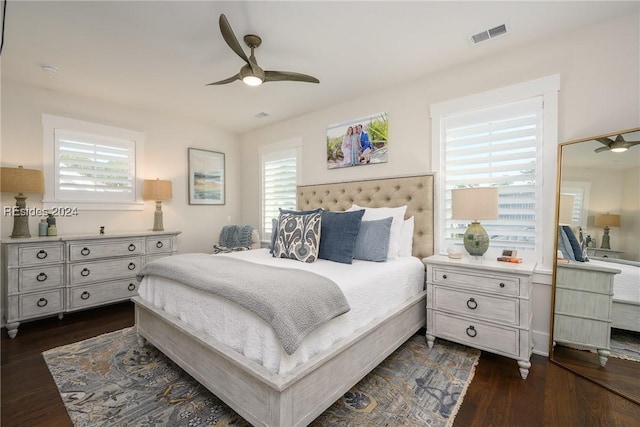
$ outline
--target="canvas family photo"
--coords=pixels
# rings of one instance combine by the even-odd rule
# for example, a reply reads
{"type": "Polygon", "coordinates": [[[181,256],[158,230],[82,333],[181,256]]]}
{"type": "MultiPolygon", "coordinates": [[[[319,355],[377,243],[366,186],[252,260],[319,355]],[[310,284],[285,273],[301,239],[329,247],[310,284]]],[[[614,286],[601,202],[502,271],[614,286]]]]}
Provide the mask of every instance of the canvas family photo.
{"type": "Polygon", "coordinates": [[[388,146],[388,125],[387,114],[383,112],[366,117],[354,119],[331,125],[327,128],[327,167],[331,169],[387,162],[388,146]]]}

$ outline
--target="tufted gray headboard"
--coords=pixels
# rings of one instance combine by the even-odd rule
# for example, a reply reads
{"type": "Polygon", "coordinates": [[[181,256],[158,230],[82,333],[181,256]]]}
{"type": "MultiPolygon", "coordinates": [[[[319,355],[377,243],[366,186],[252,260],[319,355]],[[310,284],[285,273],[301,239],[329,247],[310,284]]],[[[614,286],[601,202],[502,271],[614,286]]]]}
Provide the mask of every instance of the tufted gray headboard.
{"type": "Polygon", "coordinates": [[[303,210],[322,208],[332,211],[343,211],[351,207],[353,203],[366,207],[395,207],[407,205],[405,220],[414,215],[413,255],[422,258],[432,255],[434,250],[433,234],[434,224],[434,174],[425,175],[334,183],[303,186],[299,186],[297,192],[297,208],[303,210]]]}

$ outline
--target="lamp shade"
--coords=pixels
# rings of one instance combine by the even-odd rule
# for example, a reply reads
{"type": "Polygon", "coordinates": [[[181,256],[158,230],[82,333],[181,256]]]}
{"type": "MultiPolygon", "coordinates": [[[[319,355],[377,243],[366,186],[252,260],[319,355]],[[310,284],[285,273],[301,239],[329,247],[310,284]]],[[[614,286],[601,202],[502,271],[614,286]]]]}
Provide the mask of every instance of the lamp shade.
{"type": "Polygon", "coordinates": [[[16,168],[8,167],[2,167],[0,175],[0,189],[2,192],[17,193],[27,193],[44,194],[44,176],[41,170],[26,169],[21,166],[16,168]]]}
{"type": "Polygon", "coordinates": [[[572,225],[573,219],[573,213],[574,201],[575,197],[571,195],[562,194],[560,195],[559,218],[559,224],[568,225],[572,225]]]}
{"type": "Polygon", "coordinates": [[[157,179],[155,180],[144,180],[143,187],[143,199],[147,200],[151,200],[160,201],[167,200],[172,198],[172,185],[171,181],[165,180],[161,180],[157,179]]]}
{"type": "Polygon", "coordinates": [[[620,227],[620,215],[606,213],[608,214],[597,214],[595,217],[594,226],[599,227],[620,227]]]}
{"type": "Polygon", "coordinates": [[[452,189],[452,219],[461,220],[485,220],[498,218],[498,191],[497,187],[476,187],[472,188],[452,189]]]}

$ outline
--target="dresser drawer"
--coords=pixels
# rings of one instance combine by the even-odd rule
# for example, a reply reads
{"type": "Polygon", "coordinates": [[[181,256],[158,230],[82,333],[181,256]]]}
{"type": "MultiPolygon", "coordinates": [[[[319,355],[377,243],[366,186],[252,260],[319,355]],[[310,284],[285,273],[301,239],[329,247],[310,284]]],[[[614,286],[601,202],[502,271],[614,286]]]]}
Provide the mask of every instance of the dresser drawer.
{"type": "Polygon", "coordinates": [[[475,274],[471,272],[463,272],[458,270],[437,266],[431,267],[431,274],[429,278],[434,284],[453,285],[457,285],[482,291],[494,293],[509,296],[518,296],[520,293],[520,279],[516,276],[485,274],[475,274]]]}
{"type": "Polygon", "coordinates": [[[74,261],[121,256],[144,254],[145,248],[145,240],[142,238],[132,238],[130,239],[112,239],[102,242],[77,242],[69,244],[69,255],[70,261],[74,261]]]}
{"type": "Polygon", "coordinates": [[[146,242],[146,253],[149,254],[171,252],[174,250],[174,239],[170,236],[159,236],[157,237],[147,237],[146,242]]]}
{"type": "Polygon", "coordinates": [[[143,265],[143,257],[128,257],[106,261],[98,261],[87,263],[78,263],[70,265],[69,281],[71,286],[87,283],[124,278],[134,278],[143,265]]]}
{"type": "Polygon", "coordinates": [[[18,274],[18,288],[19,292],[29,292],[37,290],[54,288],[63,286],[64,282],[64,266],[60,264],[58,265],[54,265],[38,267],[20,268],[18,274]]]}
{"type": "Polygon", "coordinates": [[[7,318],[7,322],[39,317],[51,314],[60,313],[64,311],[63,306],[63,296],[64,290],[62,288],[54,290],[39,292],[11,297],[8,299],[9,304],[7,318]]]}
{"type": "Polygon", "coordinates": [[[63,244],[50,245],[36,245],[22,246],[18,247],[18,266],[24,266],[57,263],[64,262],[64,249],[63,244]]]}
{"type": "Polygon", "coordinates": [[[434,286],[432,296],[431,294],[433,308],[457,313],[516,326],[518,326],[520,321],[519,304],[519,300],[515,298],[504,298],[438,286],[434,286]]]}
{"type": "Polygon", "coordinates": [[[609,348],[610,344],[610,338],[611,320],[599,320],[565,315],[556,313],[554,319],[554,329],[553,340],[559,342],[564,342],[598,348],[609,348]]]}
{"type": "Polygon", "coordinates": [[[448,339],[477,348],[493,351],[512,356],[518,356],[519,352],[519,332],[517,328],[510,328],[506,326],[498,326],[489,324],[479,321],[436,311],[432,315],[433,323],[431,328],[436,335],[448,339]]]}
{"type": "Polygon", "coordinates": [[[136,296],[139,283],[134,278],[127,280],[121,280],[105,282],[99,284],[79,286],[69,289],[68,294],[68,309],[72,310],[121,300],[125,300],[131,297],[136,296]]]}

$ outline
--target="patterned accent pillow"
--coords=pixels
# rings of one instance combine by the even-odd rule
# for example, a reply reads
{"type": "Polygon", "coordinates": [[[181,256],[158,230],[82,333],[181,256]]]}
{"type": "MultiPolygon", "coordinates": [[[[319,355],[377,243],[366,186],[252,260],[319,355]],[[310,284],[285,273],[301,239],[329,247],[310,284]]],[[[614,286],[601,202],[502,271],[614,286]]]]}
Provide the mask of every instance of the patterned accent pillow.
{"type": "Polygon", "coordinates": [[[213,254],[225,253],[229,253],[233,252],[250,250],[252,248],[248,247],[241,246],[235,247],[227,247],[215,244],[213,246],[213,254]]]}
{"type": "Polygon", "coordinates": [[[278,222],[278,229],[273,251],[273,256],[279,258],[288,258],[308,263],[312,263],[316,261],[318,257],[321,225],[321,212],[302,214],[294,212],[282,213],[280,216],[278,222]]]}

